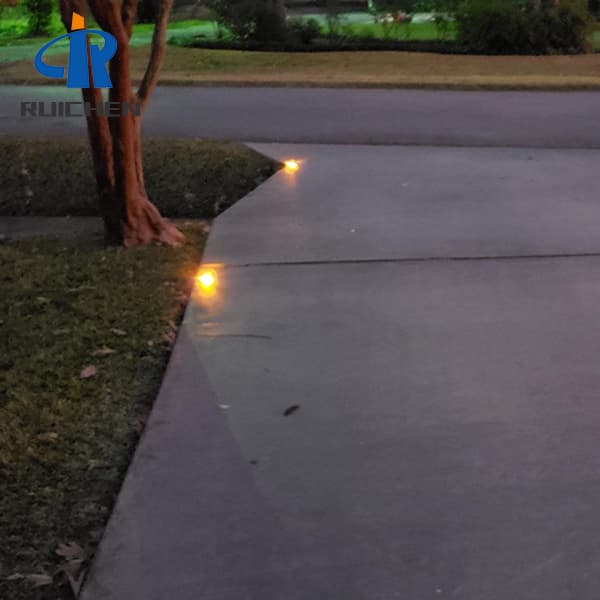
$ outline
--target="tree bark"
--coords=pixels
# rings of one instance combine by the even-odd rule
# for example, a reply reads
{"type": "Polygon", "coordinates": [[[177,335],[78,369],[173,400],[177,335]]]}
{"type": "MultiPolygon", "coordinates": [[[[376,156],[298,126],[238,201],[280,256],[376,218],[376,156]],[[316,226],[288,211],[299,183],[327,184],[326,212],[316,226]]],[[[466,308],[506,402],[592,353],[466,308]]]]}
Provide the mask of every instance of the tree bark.
{"type": "MultiPolygon", "coordinates": [[[[83,99],[90,107],[87,124],[96,180],[98,199],[107,241],[128,247],[158,243],[168,245],[180,245],[184,240],[184,236],[176,227],[163,218],[147,196],[144,180],[141,132],[141,116],[136,116],[130,111],[121,111],[119,116],[105,117],[100,109],[104,100],[101,90],[92,87],[82,90],[83,99]]],[[[129,71],[129,42],[138,0],[88,0],[89,7],[100,27],[113,35],[117,41],[117,52],[110,64],[110,74],[113,87],[109,91],[109,102],[117,103],[121,108],[126,102],[133,106],[138,102],[144,107],[156,83],[166,43],[165,31],[172,0],[161,0],[161,10],[157,21],[147,73],[138,95],[133,92],[129,71]]],[[[61,12],[65,25],[69,31],[73,11],[84,14],[83,0],[61,0],[61,12]]]]}

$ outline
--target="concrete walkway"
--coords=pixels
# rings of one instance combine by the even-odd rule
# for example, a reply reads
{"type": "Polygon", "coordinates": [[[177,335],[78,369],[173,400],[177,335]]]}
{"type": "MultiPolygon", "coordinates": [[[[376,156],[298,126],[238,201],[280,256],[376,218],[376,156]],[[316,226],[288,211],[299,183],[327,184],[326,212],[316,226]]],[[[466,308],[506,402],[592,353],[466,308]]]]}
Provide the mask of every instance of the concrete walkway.
{"type": "Polygon", "coordinates": [[[83,596],[84,600],[425,600],[441,598],[468,600],[596,600],[600,583],[599,373],[600,337],[600,214],[596,176],[600,151],[258,145],[257,149],[278,158],[299,157],[302,169],[296,174],[281,172],[217,220],[205,257],[219,275],[216,294],[197,293],[187,314],[161,394],[126,481],[83,596]]]}

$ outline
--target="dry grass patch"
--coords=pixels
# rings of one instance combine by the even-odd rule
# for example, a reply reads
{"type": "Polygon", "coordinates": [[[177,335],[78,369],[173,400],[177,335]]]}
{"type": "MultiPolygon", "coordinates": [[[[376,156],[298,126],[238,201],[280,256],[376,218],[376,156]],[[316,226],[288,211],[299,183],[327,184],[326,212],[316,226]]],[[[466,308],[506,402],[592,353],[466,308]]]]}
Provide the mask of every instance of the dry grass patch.
{"type": "MultiPolygon", "coordinates": [[[[570,56],[479,56],[397,52],[340,52],[306,53],[250,52],[169,47],[161,80],[163,84],[213,85],[280,85],[374,87],[422,87],[502,89],[587,89],[600,88],[600,56],[595,54],[570,56]]],[[[0,83],[18,83],[43,84],[56,82],[39,76],[28,60],[0,67],[0,83]]],[[[135,78],[141,78],[148,50],[135,47],[132,51],[132,70],[135,78]]]]}

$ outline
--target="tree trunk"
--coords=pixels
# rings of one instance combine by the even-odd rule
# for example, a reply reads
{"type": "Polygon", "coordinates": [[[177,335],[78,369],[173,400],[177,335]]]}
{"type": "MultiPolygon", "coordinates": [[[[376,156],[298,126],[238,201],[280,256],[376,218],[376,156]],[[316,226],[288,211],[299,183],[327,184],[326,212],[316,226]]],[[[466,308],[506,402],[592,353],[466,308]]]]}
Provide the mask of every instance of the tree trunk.
{"type": "MultiPolygon", "coordinates": [[[[110,211],[104,220],[108,239],[118,239],[125,247],[150,244],[154,242],[169,245],[178,245],[184,240],[183,234],[161,216],[157,208],[150,202],[145,189],[143,167],[141,132],[141,119],[130,112],[121,111],[121,116],[108,118],[112,142],[111,155],[114,172],[114,190],[110,204],[110,211]]],[[[118,52],[111,62],[110,69],[113,86],[109,93],[109,101],[122,106],[126,102],[133,104],[137,101],[132,89],[129,73],[129,52],[128,39],[118,39],[118,52]]]]}
{"type": "MultiPolygon", "coordinates": [[[[183,242],[185,236],[161,216],[157,208],[150,202],[145,189],[142,158],[141,125],[137,117],[130,115],[108,119],[93,113],[87,119],[89,140],[91,145],[99,205],[104,224],[105,235],[108,242],[127,247],[157,243],[168,245],[177,245],[183,242]]],[[[102,101],[100,90],[83,90],[84,101],[89,102],[91,107],[97,107],[102,101]]]]}
{"type": "MultiPolygon", "coordinates": [[[[121,108],[119,116],[106,117],[101,109],[104,101],[101,90],[96,88],[82,89],[83,101],[89,105],[87,125],[96,180],[99,205],[104,224],[107,241],[127,247],[157,243],[168,245],[180,245],[184,240],[184,236],[176,227],[163,218],[147,196],[144,181],[141,133],[141,117],[122,109],[124,102],[144,107],[156,83],[166,44],[166,28],[172,0],[160,0],[159,9],[147,72],[137,94],[133,93],[129,72],[129,41],[137,7],[137,0],[110,1],[102,0],[61,0],[60,7],[63,21],[69,32],[73,13],[84,15],[86,3],[101,27],[116,37],[118,47],[117,52],[110,64],[112,87],[109,91],[109,103],[116,103],[121,108]]],[[[90,82],[93,87],[93,82],[88,44],[88,64],[90,68],[90,82]]]]}

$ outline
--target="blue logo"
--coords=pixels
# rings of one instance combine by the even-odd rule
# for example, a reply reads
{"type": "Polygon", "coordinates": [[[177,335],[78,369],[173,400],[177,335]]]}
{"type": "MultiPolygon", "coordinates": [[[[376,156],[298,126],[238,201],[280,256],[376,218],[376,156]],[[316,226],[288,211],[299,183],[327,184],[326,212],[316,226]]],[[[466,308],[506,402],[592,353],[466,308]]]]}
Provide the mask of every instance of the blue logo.
{"type": "Polygon", "coordinates": [[[67,88],[113,88],[108,71],[107,64],[113,57],[117,50],[117,42],[114,36],[101,30],[85,29],[85,22],[83,17],[75,13],[73,17],[73,23],[71,32],[56,38],[44,45],[36,55],[34,63],[38,72],[45,77],[61,79],[65,77],[65,68],[46,64],[42,59],[46,51],[57,42],[66,38],[70,39],[70,48],[67,79],[67,88]],[[89,55],[88,51],[88,37],[92,34],[102,36],[104,43],[102,48],[93,43],[89,43],[89,55]],[[90,73],[93,79],[90,83],[90,73]]]}

